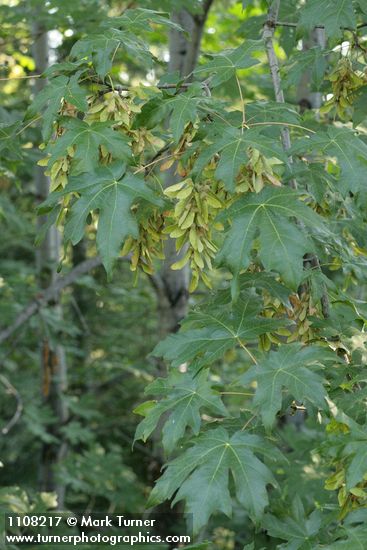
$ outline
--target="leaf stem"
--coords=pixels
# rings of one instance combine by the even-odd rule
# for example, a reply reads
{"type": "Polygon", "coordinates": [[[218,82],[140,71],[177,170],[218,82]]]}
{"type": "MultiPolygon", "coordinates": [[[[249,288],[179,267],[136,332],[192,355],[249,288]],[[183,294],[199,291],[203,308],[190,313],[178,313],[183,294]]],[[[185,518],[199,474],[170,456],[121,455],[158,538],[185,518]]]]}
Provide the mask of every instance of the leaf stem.
{"type": "Polygon", "coordinates": [[[243,427],[242,426],[241,431],[244,431],[248,426],[257,416],[257,414],[253,414],[250,418],[251,419],[247,420],[243,427]]]}
{"type": "Polygon", "coordinates": [[[32,120],[18,131],[15,135],[17,136],[19,135],[35,122],[41,119],[42,117],[42,115],[40,115],[35,118],[35,119],[32,120]]]}
{"type": "Polygon", "coordinates": [[[241,133],[243,133],[245,127],[248,128],[246,121],[245,104],[244,100],[240,83],[236,72],[236,80],[240,96],[242,113],[242,120],[241,133]]]}
{"type": "Polygon", "coordinates": [[[261,122],[249,123],[248,122],[247,127],[258,126],[277,125],[293,127],[301,129],[306,130],[313,134],[317,133],[313,130],[304,126],[292,123],[282,122],[268,121],[270,122],[261,122]]]}
{"type": "Polygon", "coordinates": [[[247,392],[220,392],[221,395],[233,395],[248,396],[252,397],[253,395],[253,393],[247,392]]]}
{"type": "Polygon", "coordinates": [[[246,347],[240,339],[237,339],[238,342],[241,347],[250,357],[254,363],[255,364],[257,365],[258,363],[256,359],[249,349],[246,347]]]}

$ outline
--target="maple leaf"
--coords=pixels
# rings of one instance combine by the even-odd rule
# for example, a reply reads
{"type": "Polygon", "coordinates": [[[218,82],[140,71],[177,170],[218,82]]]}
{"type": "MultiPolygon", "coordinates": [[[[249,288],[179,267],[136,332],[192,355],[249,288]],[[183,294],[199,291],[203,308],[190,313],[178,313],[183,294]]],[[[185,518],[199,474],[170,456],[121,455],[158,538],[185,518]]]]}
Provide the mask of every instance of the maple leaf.
{"type": "Polygon", "coordinates": [[[242,69],[252,67],[260,62],[251,55],[255,52],[261,50],[262,46],[262,42],[259,40],[248,40],[236,49],[224,51],[218,54],[212,54],[209,62],[197,68],[193,73],[201,79],[209,73],[214,75],[213,79],[210,82],[210,86],[215,87],[224,83],[236,74],[237,69],[242,69]]]}
{"type": "Polygon", "coordinates": [[[7,152],[7,154],[10,158],[20,160],[22,157],[20,143],[18,135],[20,125],[19,122],[18,122],[8,124],[6,123],[0,123],[0,152],[4,153],[7,152]]]}
{"type": "Polygon", "coordinates": [[[127,9],[122,16],[118,17],[109,18],[104,22],[104,26],[123,27],[131,32],[139,34],[141,32],[150,32],[154,30],[154,25],[162,25],[182,32],[182,27],[170,19],[166,12],[142,8],[137,8],[135,9],[127,9]]]}
{"type": "Polygon", "coordinates": [[[349,27],[355,30],[356,24],[356,19],[353,4],[351,0],[308,0],[301,8],[300,24],[308,29],[314,28],[317,25],[323,25],[327,36],[339,36],[343,33],[343,28],[349,27]]]}
{"type": "Polygon", "coordinates": [[[76,118],[70,118],[62,119],[62,126],[67,130],[54,142],[50,142],[45,151],[51,155],[49,160],[48,167],[51,168],[53,163],[62,157],[67,155],[69,147],[76,146],[75,153],[73,157],[73,170],[81,172],[89,172],[98,167],[99,163],[100,152],[99,148],[102,144],[115,159],[129,159],[131,155],[128,138],[120,132],[116,131],[111,128],[112,122],[94,122],[90,124],[76,118]]]}
{"type": "Polygon", "coordinates": [[[169,412],[169,416],[164,416],[163,436],[162,443],[167,453],[171,453],[179,440],[185,433],[186,428],[190,427],[195,435],[199,434],[201,423],[201,408],[216,415],[227,416],[227,411],[220,398],[219,393],[213,390],[208,379],[208,372],[203,370],[195,377],[190,373],[181,373],[177,371],[171,371],[167,379],[158,379],[148,386],[145,391],[146,394],[163,395],[163,399],[158,402],[151,401],[143,404],[135,409],[135,413],[142,414],[146,417],[139,425],[136,431],[135,440],[141,439],[145,442],[155,428],[163,414],[169,412]]]}
{"type": "Polygon", "coordinates": [[[208,140],[213,142],[204,148],[193,168],[195,173],[200,173],[215,154],[220,153],[220,159],[215,174],[218,179],[223,181],[227,190],[231,192],[235,191],[235,180],[241,167],[246,164],[249,159],[247,151],[249,147],[255,147],[265,156],[269,158],[275,157],[285,162],[287,160],[284,152],[276,140],[262,134],[260,129],[247,129],[242,133],[239,129],[232,127],[222,127],[220,131],[208,136],[208,140]]]}
{"type": "Polygon", "coordinates": [[[65,241],[71,241],[75,246],[83,237],[86,220],[90,212],[98,210],[97,246],[107,272],[111,273],[115,259],[119,256],[120,248],[124,239],[129,235],[138,238],[138,223],[131,211],[132,204],[139,198],[145,199],[150,203],[160,206],[162,202],[146,184],[144,180],[130,174],[126,174],[123,166],[119,164],[97,169],[93,174],[87,173],[71,178],[69,184],[65,190],[66,194],[79,192],[80,196],[72,206],[65,225],[65,241]]]}
{"type": "Polygon", "coordinates": [[[292,105],[268,101],[260,100],[255,102],[250,102],[246,104],[246,122],[249,124],[259,122],[263,123],[268,122],[288,122],[286,123],[296,124],[300,122],[300,114],[294,109],[292,105]]]}
{"type": "Polygon", "coordinates": [[[316,346],[309,346],[302,348],[301,344],[295,343],[279,347],[279,351],[270,351],[266,358],[250,368],[241,378],[241,382],[246,385],[256,380],[257,385],[253,403],[261,412],[264,425],[267,429],[273,426],[277,413],[281,410],[283,398],[283,388],[287,389],[290,395],[299,402],[307,401],[320,408],[325,408],[325,397],[327,393],[323,385],[323,378],[309,367],[323,367],[322,361],[336,361],[333,353],[316,346]]]}
{"type": "Polygon", "coordinates": [[[103,79],[112,67],[113,59],[119,48],[123,48],[129,56],[144,66],[150,67],[152,63],[153,57],[148,47],[143,40],[126,30],[121,30],[114,28],[106,28],[103,33],[91,34],[75,43],[70,53],[72,59],[86,58],[91,60],[98,75],[103,79]]]}
{"type": "Polygon", "coordinates": [[[259,436],[246,433],[242,431],[230,436],[224,428],[217,428],[206,432],[194,441],[194,446],[190,447],[180,456],[167,464],[164,474],[158,481],[151,494],[148,506],[156,505],[166,499],[170,499],[178,489],[172,504],[186,500],[185,512],[193,514],[193,522],[194,532],[197,533],[202,526],[206,525],[211,515],[218,511],[230,516],[232,509],[232,501],[229,489],[229,472],[231,472],[235,482],[236,497],[240,503],[247,511],[250,517],[255,520],[260,518],[268,501],[266,486],[270,484],[276,487],[276,482],[271,472],[256,455],[266,456],[269,460],[280,460],[282,456],[278,449],[268,443],[259,436]]]}
{"type": "Polygon", "coordinates": [[[325,57],[326,53],[319,47],[313,47],[306,51],[298,52],[293,55],[288,63],[285,65],[284,70],[285,77],[282,84],[286,87],[299,85],[298,84],[306,72],[309,71],[311,79],[311,85],[313,90],[319,90],[324,78],[325,71],[327,66],[326,58],[325,57]]]}
{"type": "Polygon", "coordinates": [[[339,189],[345,195],[349,190],[355,192],[364,189],[364,182],[367,166],[367,145],[352,131],[346,128],[329,127],[325,133],[321,131],[309,138],[298,140],[291,149],[295,152],[314,151],[320,151],[325,155],[337,158],[340,166],[339,189]]]}
{"type": "Polygon", "coordinates": [[[198,115],[198,106],[206,103],[205,98],[198,96],[198,94],[202,93],[202,89],[200,85],[194,83],[187,91],[174,96],[165,100],[162,107],[172,110],[170,118],[170,124],[175,142],[178,142],[187,123],[191,122],[194,123],[198,115]]]}
{"type": "Polygon", "coordinates": [[[269,514],[265,514],[262,521],[263,526],[272,537],[283,539],[291,543],[286,547],[293,550],[303,549],[301,550],[314,550],[316,546],[314,537],[319,533],[322,521],[322,516],[321,511],[316,509],[308,517],[306,514],[300,498],[296,497],[292,504],[291,515],[281,519],[269,514]]]}
{"type": "Polygon", "coordinates": [[[343,525],[338,532],[338,540],[337,540],[329,545],[323,546],[324,550],[364,550],[366,546],[367,534],[367,529],[366,525],[356,525],[351,524],[347,525],[343,525]],[[343,540],[340,538],[343,537],[343,540]]]}
{"type": "Polygon", "coordinates": [[[203,310],[191,313],[184,322],[179,332],[171,335],[157,345],[153,351],[153,355],[162,357],[172,362],[172,366],[178,366],[182,363],[196,359],[195,367],[200,368],[222,357],[225,351],[236,345],[240,345],[250,341],[256,340],[259,335],[269,332],[284,324],[284,321],[261,317],[257,315],[261,309],[260,301],[255,294],[242,294],[235,304],[221,303],[215,300],[203,310]]]}
{"type": "Polygon", "coordinates": [[[248,193],[237,200],[229,210],[228,215],[233,221],[232,225],[227,234],[222,248],[217,256],[218,265],[225,264],[232,270],[235,280],[242,269],[246,269],[251,263],[250,255],[255,237],[259,234],[259,241],[260,249],[259,256],[266,269],[278,271],[286,284],[295,291],[303,277],[303,256],[307,253],[312,252],[314,247],[312,242],[304,231],[300,230],[290,219],[296,217],[306,225],[313,227],[322,227],[322,219],[300,200],[296,192],[286,188],[277,189],[266,188],[258,194],[248,193]]]}
{"type": "Polygon", "coordinates": [[[51,79],[47,85],[36,96],[31,106],[28,111],[28,116],[31,116],[40,111],[45,107],[43,114],[42,135],[46,141],[50,138],[55,120],[59,111],[62,99],[72,104],[79,110],[83,112],[87,111],[88,107],[87,98],[87,90],[80,86],[79,81],[81,72],[80,71],[70,77],[63,75],[57,76],[51,79]]]}

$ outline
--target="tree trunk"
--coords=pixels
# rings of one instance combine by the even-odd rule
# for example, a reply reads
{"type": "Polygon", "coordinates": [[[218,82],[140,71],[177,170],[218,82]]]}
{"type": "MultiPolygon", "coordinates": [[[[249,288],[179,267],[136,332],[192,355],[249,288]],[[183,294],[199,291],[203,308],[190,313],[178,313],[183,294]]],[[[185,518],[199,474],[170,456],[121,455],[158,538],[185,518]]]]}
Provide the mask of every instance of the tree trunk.
{"type": "MultiPolygon", "coordinates": [[[[184,318],[187,312],[188,304],[189,267],[185,266],[182,270],[173,271],[170,266],[185,254],[185,248],[177,255],[174,239],[167,239],[165,246],[165,260],[159,278],[159,285],[157,285],[160,334],[161,339],[169,333],[178,330],[180,321],[184,318]]],[[[212,0],[206,0],[203,4],[203,10],[201,14],[193,15],[186,10],[175,12],[172,16],[172,20],[180,25],[187,33],[189,38],[183,33],[174,29],[170,30],[169,45],[169,52],[170,56],[168,70],[172,72],[178,71],[182,78],[186,77],[187,81],[191,79],[192,73],[195,68],[200,51],[200,47],[203,30],[212,0]]],[[[181,179],[175,174],[177,166],[175,163],[167,172],[164,184],[165,188],[176,183],[181,179]]]]}
{"type": "MultiPolygon", "coordinates": [[[[56,420],[49,427],[50,435],[57,438],[57,442],[44,443],[41,454],[39,478],[40,490],[57,494],[59,508],[63,508],[64,504],[65,488],[61,483],[56,482],[54,468],[65,455],[67,448],[66,444],[59,435],[60,427],[64,425],[67,420],[68,414],[63,396],[67,383],[66,379],[67,371],[64,347],[58,343],[58,334],[54,338],[45,333],[42,338],[41,349],[42,395],[43,403],[50,408],[56,420]]],[[[60,240],[58,230],[53,226],[48,230],[44,239],[37,252],[37,270],[40,288],[44,289],[55,281],[56,269],[59,259],[60,240]]],[[[37,72],[42,73],[47,68],[49,51],[48,33],[36,22],[33,30],[35,39],[34,46],[34,56],[37,72]]],[[[37,166],[34,175],[38,201],[43,202],[49,194],[49,178],[45,176],[42,168],[37,166]]],[[[56,299],[51,305],[55,315],[61,319],[62,313],[60,305],[56,299]]],[[[45,85],[45,80],[36,78],[35,93],[40,92],[45,85]]],[[[39,228],[43,225],[45,219],[41,216],[38,221],[39,228]]]]}

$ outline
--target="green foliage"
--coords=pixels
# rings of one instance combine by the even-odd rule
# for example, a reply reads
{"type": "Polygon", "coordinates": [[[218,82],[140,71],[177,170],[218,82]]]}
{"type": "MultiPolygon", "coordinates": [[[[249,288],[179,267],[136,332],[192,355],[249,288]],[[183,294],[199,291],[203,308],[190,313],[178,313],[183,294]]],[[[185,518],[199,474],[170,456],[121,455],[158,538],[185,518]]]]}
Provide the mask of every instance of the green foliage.
{"type": "Polygon", "coordinates": [[[204,370],[194,377],[188,373],[182,374],[176,371],[172,371],[168,379],[158,379],[148,386],[145,393],[164,397],[159,402],[149,401],[139,406],[134,412],[146,417],[139,425],[134,438],[146,441],[156,427],[161,417],[165,414],[165,421],[162,433],[163,437],[162,442],[164,448],[169,455],[175,448],[178,442],[185,433],[186,427],[190,427],[195,435],[199,434],[201,423],[201,409],[205,409],[207,412],[224,416],[229,415],[217,392],[212,389],[208,379],[208,372],[204,370]],[[170,416],[166,415],[169,410],[170,416]]]}
{"type": "Polygon", "coordinates": [[[210,364],[222,357],[226,350],[238,345],[242,346],[257,339],[259,335],[275,330],[283,323],[275,319],[268,319],[257,315],[261,310],[261,302],[251,293],[244,295],[233,304],[223,303],[219,300],[212,302],[209,306],[189,315],[186,319],[181,330],[176,334],[171,335],[157,345],[153,354],[171,361],[174,368],[185,362],[195,360],[195,368],[197,369],[210,364]]]}
{"type": "Polygon", "coordinates": [[[309,401],[318,408],[324,409],[326,392],[323,386],[323,378],[308,367],[318,367],[323,359],[333,360],[333,355],[317,348],[310,346],[302,349],[299,344],[290,344],[286,346],[281,346],[277,352],[270,352],[265,360],[250,368],[240,380],[245,385],[256,380],[257,386],[253,402],[260,410],[265,428],[273,427],[277,412],[281,410],[284,388],[286,388],[291,397],[302,403],[309,401]]]}
{"type": "Polygon", "coordinates": [[[210,84],[214,87],[219,86],[235,75],[237,70],[251,67],[260,62],[254,58],[252,54],[261,49],[261,42],[254,40],[249,40],[234,50],[228,51],[213,55],[211,60],[202,66],[198,67],[195,71],[195,75],[200,79],[204,76],[211,75],[212,77],[210,84]]]}
{"type": "Polygon", "coordinates": [[[300,140],[294,147],[294,151],[307,150],[334,158],[338,158],[340,172],[338,185],[341,193],[345,194],[349,191],[355,192],[361,189],[366,167],[367,145],[353,132],[347,128],[329,127],[326,132],[319,132],[315,134],[308,140],[300,140]]]}
{"type": "Polygon", "coordinates": [[[70,241],[75,245],[82,239],[86,220],[90,212],[99,210],[99,219],[97,235],[97,246],[102,256],[106,270],[110,273],[112,269],[114,260],[118,257],[122,242],[128,235],[137,236],[138,232],[138,226],[135,219],[131,214],[130,207],[137,198],[144,199],[156,205],[160,203],[153,192],[148,188],[143,180],[131,174],[126,174],[124,167],[117,165],[100,168],[92,175],[87,173],[70,181],[70,187],[66,191],[80,192],[80,196],[71,209],[70,215],[65,226],[65,239],[70,241]],[[124,224],[121,223],[121,215],[124,219],[124,224]]]}
{"type": "Polygon", "coordinates": [[[320,226],[322,222],[315,213],[297,198],[297,194],[290,190],[277,190],[269,188],[256,195],[249,194],[239,198],[231,208],[232,226],[228,232],[221,251],[218,256],[218,261],[229,266],[236,278],[241,270],[247,268],[251,262],[250,254],[253,247],[253,240],[259,235],[259,257],[266,270],[275,270],[282,274],[283,279],[294,291],[301,281],[303,274],[303,255],[313,251],[313,244],[303,232],[289,218],[296,217],[308,226],[320,226]]]}
{"type": "Polygon", "coordinates": [[[249,159],[247,152],[249,147],[255,147],[262,153],[269,158],[274,157],[285,160],[285,156],[278,143],[274,143],[274,140],[262,134],[260,130],[256,129],[249,129],[244,132],[234,128],[221,127],[220,132],[208,137],[213,139],[213,143],[207,147],[199,157],[194,170],[200,173],[212,158],[216,154],[220,153],[220,159],[215,174],[218,179],[223,181],[227,190],[231,192],[235,191],[235,181],[240,169],[249,159]]]}
{"type": "Polygon", "coordinates": [[[230,470],[234,478],[237,498],[254,520],[260,517],[262,512],[268,501],[266,489],[267,484],[276,485],[275,479],[268,468],[257,458],[257,454],[264,455],[272,459],[279,458],[273,447],[260,437],[240,432],[236,433],[230,437],[227,431],[222,428],[216,428],[201,435],[188,450],[168,464],[165,472],[153,490],[148,504],[153,505],[170,497],[178,490],[173,503],[186,500],[186,511],[193,514],[194,528],[195,533],[206,524],[211,514],[218,510],[227,515],[231,514],[232,502],[228,487],[228,478],[230,470]]]}
{"type": "Polygon", "coordinates": [[[300,24],[303,25],[309,29],[321,24],[325,25],[325,30],[328,37],[341,36],[343,27],[348,27],[353,30],[356,26],[356,16],[353,8],[353,4],[351,0],[308,0],[301,11],[300,24]]]}
{"type": "MultiPolygon", "coordinates": [[[[277,25],[273,40],[287,103],[275,102],[263,40],[242,39],[249,28],[255,39],[267,17],[268,1],[213,3],[202,43],[202,57],[190,75],[168,74],[166,67],[168,32],[175,47],[180,26],[159,9],[175,12],[187,7],[200,22],[203,2],[146,0],[137,10],[112,2],[92,3],[16,2],[10,18],[1,30],[6,47],[0,63],[5,76],[0,129],[0,185],[5,197],[0,200],[2,325],[11,324],[28,301],[39,295],[33,240],[36,226],[33,172],[37,161],[51,178],[51,192],[37,211],[48,216],[42,235],[56,222],[65,242],[63,262],[67,268],[99,253],[111,281],[114,265],[117,275],[109,287],[99,269],[62,295],[63,319],[52,305],[42,308],[26,330],[2,352],[4,394],[0,409],[6,427],[14,407],[25,406],[13,441],[4,438],[3,508],[42,510],[52,505],[53,495],[27,495],[23,489],[7,487],[16,474],[22,487],[36,487],[37,457],[66,443],[70,451],[58,465],[57,480],[66,487],[68,508],[141,510],[155,481],[147,506],[181,503],[193,515],[195,532],[209,543],[193,543],[192,548],[259,548],[299,550],[364,547],[367,492],[366,379],[366,188],[366,59],[364,31],[367,11],[364,0],[282,0],[278,19],[292,26],[277,25]],[[60,60],[44,72],[49,82],[32,100],[27,74],[34,70],[29,27],[22,10],[31,16],[39,4],[42,28],[61,30],[60,60]],[[62,345],[70,366],[67,405],[71,417],[62,426],[47,404],[48,372],[39,381],[39,340],[46,356],[62,345]],[[187,292],[172,293],[165,282],[186,265],[192,270],[190,311],[183,319],[187,292]],[[311,99],[317,90],[323,103],[320,109],[304,109],[294,97],[298,88],[311,99]],[[147,275],[133,289],[122,256],[147,275]],[[326,47],[314,43],[313,27],[325,27],[326,47]],[[35,124],[41,114],[44,158],[35,150],[42,140],[35,124]],[[164,336],[147,360],[146,356],[157,342],[157,332],[164,336]],[[165,332],[180,320],[180,328],[172,335],[165,332]],[[143,386],[152,400],[142,403],[143,386]],[[143,417],[138,427],[131,410],[143,417]],[[7,376],[20,391],[9,390],[7,376]],[[135,455],[129,454],[135,431],[135,455]]],[[[10,16],[9,6],[1,6],[0,17],[10,16]]]]}
{"type": "Polygon", "coordinates": [[[43,136],[45,140],[49,140],[51,136],[55,119],[60,109],[60,105],[63,99],[72,104],[81,112],[86,112],[88,108],[88,104],[86,98],[86,90],[79,85],[79,81],[82,71],[79,71],[69,78],[68,76],[62,75],[53,78],[47,86],[38,93],[29,111],[30,116],[40,111],[46,105],[43,115],[43,136]]]}

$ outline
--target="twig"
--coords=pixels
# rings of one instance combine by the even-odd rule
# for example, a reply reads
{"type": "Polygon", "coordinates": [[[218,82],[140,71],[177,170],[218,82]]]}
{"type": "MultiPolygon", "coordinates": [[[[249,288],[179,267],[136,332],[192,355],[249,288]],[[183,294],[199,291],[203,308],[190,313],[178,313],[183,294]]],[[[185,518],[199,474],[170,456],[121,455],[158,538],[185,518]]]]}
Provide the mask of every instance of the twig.
{"type": "MultiPolygon", "coordinates": [[[[269,9],[268,15],[268,19],[264,26],[263,36],[271,74],[274,90],[276,102],[281,103],[285,103],[284,96],[281,84],[279,65],[275,52],[273,40],[276,22],[279,9],[280,0],[275,0],[269,9]]],[[[287,153],[291,148],[290,133],[288,127],[284,126],[281,131],[281,137],[284,149],[287,153]]],[[[290,181],[290,186],[295,189],[298,186],[296,181],[293,177],[290,181]]],[[[289,155],[288,157],[290,166],[293,162],[293,158],[289,155]]]]}
{"type": "MultiPolygon", "coordinates": [[[[263,36],[264,40],[275,94],[275,98],[278,103],[285,103],[284,96],[281,84],[281,80],[278,60],[275,52],[273,40],[280,4],[280,0],[274,0],[269,9],[268,15],[268,19],[264,26],[263,36]]],[[[328,318],[330,314],[330,305],[326,287],[323,284],[324,287],[321,299],[321,307],[324,318],[328,318]]],[[[284,150],[288,153],[291,148],[290,134],[288,126],[284,126],[281,131],[281,136],[284,150]]],[[[313,254],[310,257],[311,264],[322,272],[318,257],[313,254]]],[[[297,189],[297,182],[295,178],[290,179],[290,185],[292,188],[297,189]]],[[[289,164],[292,165],[293,161],[292,156],[288,156],[289,164]]]]}
{"type": "Polygon", "coordinates": [[[0,81],[4,81],[19,80],[37,78],[39,78],[43,76],[42,74],[37,74],[33,75],[30,75],[14,77],[4,77],[0,78],[0,81]]]}
{"type": "Polygon", "coordinates": [[[11,419],[8,422],[5,427],[2,428],[1,433],[4,435],[8,434],[9,432],[15,425],[19,420],[21,416],[23,409],[23,402],[21,397],[19,393],[16,389],[4,375],[0,375],[0,382],[4,385],[6,389],[6,393],[13,396],[16,400],[17,404],[15,412],[11,419]]]}
{"type": "MultiPolygon", "coordinates": [[[[288,22],[276,21],[275,26],[281,26],[293,28],[297,28],[298,27],[298,23],[288,22]]],[[[367,26],[367,21],[363,23],[359,24],[355,27],[358,29],[362,28],[367,26]]],[[[340,28],[344,30],[347,30],[353,32],[354,29],[352,29],[348,27],[341,26],[340,28]]],[[[320,29],[325,29],[325,25],[315,25],[315,27],[313,28],[320,29]]]]}

